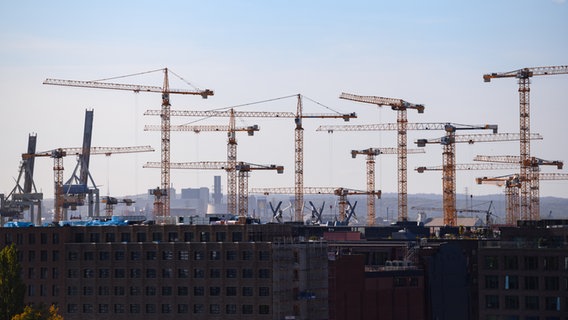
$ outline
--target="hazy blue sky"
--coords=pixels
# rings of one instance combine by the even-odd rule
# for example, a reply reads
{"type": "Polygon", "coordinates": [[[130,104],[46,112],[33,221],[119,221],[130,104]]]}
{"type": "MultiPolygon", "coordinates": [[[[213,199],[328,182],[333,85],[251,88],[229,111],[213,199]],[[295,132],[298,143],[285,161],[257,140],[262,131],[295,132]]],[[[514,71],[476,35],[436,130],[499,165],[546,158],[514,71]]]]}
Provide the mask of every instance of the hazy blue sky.
{"type": "MultiPolygon", "coordinates": [[[[48,86],[41,84],[45,78],[95,80],[168,67],[196,87],[213,89],[216,95],[207,100],[192,96],[171,96],[173,110],[204,110],[242,104],[301,93],[322,105],[305,100],[305,112],[331,112],[321,105],[340,112],[357,112],[353,125],[397,121],[393,110],[338,99],[340,92],[400,98],[427,106],[424,114],[408,113],[409,122],[453,122],[467,124],[498,124],[501,132],[519,132],[518,86],[515,79],[499,79],[484,84],[483,73],[511,71],[525,67],[568,65],[568,3],[564,0],[420,1],[5,1],[0,1],[0,132],[3,140],[0,161],[0,192],[7,193],[13,188],[22,152],[26,150],[28,133],[38,133],[38,151],[81,145],[85,108],[95,109],[93,146],[118,146],[153,145],[156,153],[132,155],[93,156],[91,163],[92,175],[104,194],[129,195],[160,185],[160,169],[141,169],[145,161],[160,161],[160,133],[143,131],[144,124],[159,124],[158,117],[142,116],[146,109],[160,109],[160,94],[48,86]]],[[[315,131],[320,124],[343,124],[340,120],[305,120],[305,186],[341,186],[365,190],[365,158],[351,159],[351,149],[397,146],[395,132],[328,133],[315,131]]],[[[255,163],[285,165],[285,173],[252,172],[250,187],[292,187],[294,179],[294,120],[262,119],[238,119],[238,125],[258,124],[262,129],[253,137],[238,135],[238,159],[255,163]]],[[[532,131],[543,134],[544,140],[531,144],[532,155],[551,160],[568,160],[568,75],[533,77],[531,89],[532,131]]],[[[172,162],[199,161],[222,161],[226,159],[226,133],[172,133],[172,162]]],[[[441,193],[441,172],[415,173],[414,167],[441,165],[441,145],[428,145],[425,154],[409,156],[409,193],[441,193]]],[[[471,162],[476,154],[519,155],[518,142],[457,145],[457,163],[471,162]]],[[[508,174],[512,171],[460,172],[457,177],[457,192],[476,194],[502,193],[498,187],[475,185],[474,177],[508,174]]],[[[377,187],[384,192],[397,192],[396,155],[382,155],[377,162],[377,187]]],[[[211,186],[217,172],[173,171],[171,180],[175,188],[211,186]]],[[[36,160],[36,186],[50,198],[53,193],[52,159],[36,160]]],[[[244,110],[296,111],[296,100],[292,98],[238,108],[244,110]]],[[[541,196],[568,197],[568,181],[541,182],[541,196]]],[[[118,81],[161,86],[161,72],[118,81]]],[[[409,132],[409,148],[417,138],[438,138],[442,132],[409,132]]],[[[65,158],[65,180],[75,167],[75,158],[65,158]]],[[[208,119],[195,124],[227,124],[227,119],[208,119]]],[[[172,124],[188,123],[197,119],[173,118],[172,124]]],[[[172,79],[172,88],[186,84],[172,79]]],[[[543,172],[558,172],[545,166],[543,172]]]]}

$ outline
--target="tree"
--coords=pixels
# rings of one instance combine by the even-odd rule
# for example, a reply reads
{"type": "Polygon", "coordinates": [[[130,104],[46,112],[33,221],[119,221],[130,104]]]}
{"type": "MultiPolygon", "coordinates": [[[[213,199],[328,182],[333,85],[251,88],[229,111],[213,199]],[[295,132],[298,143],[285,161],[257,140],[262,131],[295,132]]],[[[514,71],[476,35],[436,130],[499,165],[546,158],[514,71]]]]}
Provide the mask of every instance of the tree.
{"type": "Polygon", "coordinates": [[[24,308],[25,285],[21,276],[21,266],[18,261],[16,245],[13,242],[12,244],[4,247],[0,252],[0,320],[10,320],[15,315],[22,312],[24,308]]]}
{"type": "Polygon", "coordinates": [[[51,305],[48,309],[44,306],[40,306],[39,308],[34,308],[29,305],[25,307],[23,312],[14,316],[13,316],[11,320],[63,320],[62,316],[58,314],[58,309],[55,305],[51,305]]]}

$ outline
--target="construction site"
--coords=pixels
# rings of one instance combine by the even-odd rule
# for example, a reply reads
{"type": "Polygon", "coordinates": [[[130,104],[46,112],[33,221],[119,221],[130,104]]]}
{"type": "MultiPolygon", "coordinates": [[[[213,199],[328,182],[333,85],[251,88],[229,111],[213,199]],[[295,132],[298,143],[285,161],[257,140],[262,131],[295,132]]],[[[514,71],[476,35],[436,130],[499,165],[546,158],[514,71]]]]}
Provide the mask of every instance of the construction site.
{"type": "MultiPolygon", "coordinates": [[[[518,82],[518,132],[500,132],[499,123],[409,122],[407,113],[427,114],[428,105],[396,98],[342,92],[338,98],[352,104],[354,110],[361,105],[395,110],[397,122],[322,124],[324,120],[356,122],[358,112],[339,113],[301,94],[207,110],[184,110],[172,108],[170,97],[188,94],[205,100],[215,97],[212,89],[171,89],[170,78],[177,75],[167,68],[154,71],[163,74],[161,86],[95,81],[45,79],[44,85],[125,91],[160,96],[161,108],[145,110],[144,116],[159,117],[159,124],[146,124],[143,131],[159,131],[160,145],[92,146],[93,137],[102,129],[94,125],[94,109],[86,109],[81,147],[55,146],[48,150],[36,150],[39,135],[31,133],[21,155],[11,155],[21,162],[12,192],[0,195],[2,224],[0,240],[1,247],[14,243],[18,249],[26,291],[26,305],[56,304],[65,319],[127,319],[137,315],[149,319],[287,319],[539,319],[561,319],[568,311],[568,293],[563,286],[567,267],[568,219],[552,219],[541,211],[539,182],[568,180],[568,174],[563,172],[563,160],[546,160],[531,152],[531,142],[545,139],[530,122],[530,80],[541,76],[568,75],[568,66],[547,66],[484,74],[479,80],[489,82],[512,77],[518,82]],[[353,167],[367,178],[356,185],[305,185],[305,151],[310,149],[310,141],[304,141],[305,122],[316,123],[318,133],[356,135],[366,131],[392,131],[397,139],[379,141],[389,146],[373,145],[335,151],[352,159],[353,167]],[[159,161],[149,161],[139,166],[145,170],[159,169],[161,180],[137,182],[148,191],[141,195],[105,195],[97,181],[104,179],[93,175],[91,156],[119,157],[123,154],[159,153],[159,161]],[[237,153],[237,133],[251,136],[274,128],[252,124],[239,125],[244,118],[267,119],[289,123],[294,146],[270,163],[262,164],[241,160],[255,158],[255,154],[237,153]],[[226,133],[226,158],[187,162],[172,159],[172,132],[183,134],[226,133]],[[502,187],[505,201],[498,216],[493,200],[474,203],[473,196],[459,201],[457,173],[468,170],[476,172],[475,184],[502,187]],[[479,154],[466,163],[458,163],[456,144],[498,143],[519,144],[519,154],[479,154]],[[187,168],[199,172],[216,171],[212,188],[173,188],[172,177],[187,168]],[[428,186],[438,197],[422,206],[408,190],[417,175],[441,174],[441,185],[428,186]],[[396,166],[386,169],[396,173],[396,193],[384,195],[375,164],[383,155],[396,155],[396,166]],[[53,163],[53,194],[43,194],[34,181],[35,164],[45,158],[53,163]],[[283,99],[293,99],[295,111],[244,111],[245,107],[283,99]],[[253,171],[273,171],[266,175],[291,176],[292,185],[256,186],[253,171]],[[441,163],[409,168],[408,158],[427,153],[440,153],[428,144],[441,145],[441,163]],[[172,124],[172,118],[209,120],[221,117],[226,124],[172,124]],[[304,112],[306,100],[334,112],[323,113],[304,112]],[[433,131],[434,136],[409,141],[408,131],[433,131]],[[65,170],[64,159],[70,157],[76,160],[73,170],[65,170]],[[379,207],[382,201],[388,202],[386,219],[379,207]],[[506,175],[491,175],[492,170],[510,170],[506,175]],[[283,165],[287,158],[293,159],[293,168],[283,165]]],[[[266,146],[255,145],[258,154],[266,146]]]]}

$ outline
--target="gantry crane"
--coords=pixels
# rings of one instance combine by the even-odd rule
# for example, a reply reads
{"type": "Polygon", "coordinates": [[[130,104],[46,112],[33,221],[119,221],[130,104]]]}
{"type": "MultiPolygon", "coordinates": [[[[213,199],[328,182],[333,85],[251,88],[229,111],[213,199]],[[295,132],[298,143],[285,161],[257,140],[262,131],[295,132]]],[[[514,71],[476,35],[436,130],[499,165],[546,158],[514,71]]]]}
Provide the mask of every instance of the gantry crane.
{"type": "MultiPolygon", "coordinates": [[[[455,135],[456,128],[451,126],[447,128],[445,136],[437,139],[419,139],[415,142],[419,147],[423,147],[427,144],[441,144],[443,147],[442,159],[443,175],[443,193],[444,219],[444,223],[450,226],[455,226],[456,221],[455,208],[455,170],[456,165],[455,160],[455,143],[467,143],[472,144],[476,142],[488,142],[511,141],[516,141],[520,138],[518,134],[508,133],[496,133],[497,125],[484,125],[482,126],[473,126],[468,129],[493,129],[494,134],[477,134],[455,135]]],[[[543,138],[539,135],[534,135],[534,139],[543,138]]]]}
{"type": "MultiPolygon", "coordinates": [[[[249,163],[240,161],[233,168],[232,164],[226,161],[207,161],[203,162],[193,162],[171,163],[171,169],[186,169],[209,170],[223,170],[227,171],[235,169],[239,174],[238,208],[239,223],[245,223],[248,209],[248,184],[249,172],[255,170],[274,170],[279,174],[283,174],[284,167],[280,165],[262,165],[249,163]]],[[[144,168],[155,168],[159,167],[159,163],[155,162],[149,162],[144,165],[144,168]]]]}
{"type": "MultiPolygon", "coordinates": [[[[331,194],[339,197],[338,207],[339,215],[338,223],[345,223],[347,217],[346,213],[347,201],[346,197],[349,195],[366,195],[371,194],[380,198],[381,194],[381,190],[375,190],[371,192],[340,187],[339,188],[329,187],[304,187],[302,191],[303,194],[331,194]]],[[[273,194],[291,194],[295,192],[295,188],[290,188],[283,187],[279,188],[252,188],[250,193],[258,193],[266,195],[273,194]]]]}
{"type": "Polygon", "coordinates": [[[122,199],[118,199],[114,197],[107,196],[105,197],[104,197],[102,201],[105,205],[105,212],[107,217],[109,217],[113,215],[114,207],[120,203],[124,203],[127,206],[131,206],[135,201],[131,199],[127,198],[122,199]]]}
{"type": "MultiPolygon", "coordinates": [[[[227,209],[228,213],[233,215],[237,213],[237,170],[235,169],[237,160],[237,145],[236,132],[242,131],[247,132],[249,136],[253,136],[255,131],[259,131],[259,126],[255,125],[243,127],[237,127],[233,107],[229,111],[229,125],[176,125],[170,126],[170,131],[191,131],[196,133],[205,132],[227,132],[228,139],[227,142],[227,163],[229,167],[227,170],[227,209]]],[[[146,125],[144,129],[146,131],[159,131],[161,128],[155,125],[146,125]]]]}
{"type": "MultiPolygon", "coordinates": [[[[563,168],[563,161],[557,160],[546,160],[535,157],[529,157],[529,167],[531,168],[531,172],[536,172],[537,174],[531,177],[531,211],[534,217],[540,217],[540,193],[539,176],[540,166],[546,165],[549,166],[556,166],[558,170],[563,168]]],[[[479,155],[474,158],[474,161],[507,163],[516,163],[521,165],[521,156],[487,156],[479,155]]],[[[522,182],[522,179],[518,180],[522,182]]]]}
{"type": "MultiPolygon", "coordinates": [[[[295,221],[302,221],[303,205],[303,192],[302,194],[303,186],[303,132],[302,119],[311,118],[317,118],[321,119],[328,118],[338,118],[347,121],[358,116],[354,113],[345,114],[333,113],[304,113],[303,108],[302,99],[303,95],[299,94],[293,96],[297,98],[297,102],[296,113],[288,112],[272,112],[250,111],[234,111],[234,116],[239,117],[281,118],[293,118],[295,122],[295,204],[295,221]]],[[[170,116],[188,116],[211,117],[226,117],[230,116],[230,111],[172,111],[170,116]]],[[[160,115],[159,110],[148,110],[143,115],[160,115]]],[[[290,96],[283,98],[289,98],[290,96]]]]}
{"type": "Polygon", "coordinates": [[[375,104],[379,107],[384,106],[390,106],[393,110],[397,111],[397,118],[396,129],[398,133],[397,138],[397,151],[398,159],[397,163],[398,179],[398,198],[399,210],[398,214],[399,220],[407,220],[407,133],[408,127],[407,112],[408,109],[416,109],[420,113],[424,113],[425,106],[421,104],[415,104],[399,99],[371,96],[363,96],[346,93],[342,93],[339,98],[343,99],[366,103],[375,104]]]}
{"type": "Polygon", "coordinates": [[[60,80],[62,79],[46,79],[42,84],[66,86],[104,89],[123,90],[137,92],[153,92],[162,94],[162,107],[160,112],[161,120],[161,184],[162,188],[159,198],[164,200],[160,200],[158,207],[159,211],[155,215],[168,217],[170,213],[170,200],[169,196],[170,180],[170,113],[171,109],[170,100],[170,94],[195,95],[199,95],[204,99],[214,94],[214,92],[208,89],[203,90],[197,89],[193,90],[181,89],[172,89],[169,85],[169,73],[175,74],[167,68],[156,70],[126,76],[94,81],[60,80]],[[149,73],[163,70],[164,75],[163,86],[152,86],[114,83],[104,82],[104,81],[131,76],[149,73]]]}
{"type": "MultiPolygon", "coordinates": [[[[54,159],[54,164],[53,168],[54,172],[54,216],[53,221],[56,222],[66,219],[63,215],[63,210],[65,199],[64,197],[66,193],[63,182],[63,158],[67,156],[74,155],[81,159],[80,155],[83,150],[82,146],[72,148],[59,148],[43,152],[22,154],[22,160],[26,160],[38,157],[50,157],[54,159]]],[[[138,146],[134,147],[90,147],[90,155],[104,155],[109,156],[115,154],[145,152],[152,152],[155,150],[149,146],[138,146]]],[[[99,200],[97,198],[95,205],[98,205],[99,200]]],[[[97,211],[95,215],[99,215],[97,211]]]]}
{"type": "MultiPolygon", "coordinates": [[[[397,148],[370,148],[362,150],[352,150],[351,152],[352,158],[355,158],[357,154],[366,155],[367,191],[368,192],[367,199],[367,225],[371,226],[375,225],[375,198],[372,192],[375,188],[375,157],[381,154],[400,154],[400,146],[397,148]]],[[[414,149],[406,150],[406,144],[405,146],[405,158],[407,153],[424,153],[424,149],[414,149]]]]}
{"type": "Polygon", "coordinates": [[[521,165],[520,176],[521,188],[520,193],[521,213],[522,219],[535,220],[539,220],[539,213],[538,209],[533,209],[531,204],[539,202],[532,199],[538,197],[538,185],[533,186],[533,181],[537,181],[536,176],[539,172],[531,170],[530,161],[531,156],[530,153],[530,78],[536,76],[568,74],[568,65],[563,66],[557,66],[535,67],[525,68],[508,72],[484,74],[483,76],[484,82],[489,82],[493,79],[500,78],[518,78],[519,88],[520,126],[520,153],[521,165]]]}
{"type": "MultiPolygon", "coordinates": [[[[400,123],[395,123],[370,124],[356,125],[330,125],[318,127],[316,131],[326,131],[329,133],[336,131],[396,131],[400,133],[399,129],[400,123]]],[[[472,127],[459,124],[444,122],[438,122],[436,123],[405,123],[405,127],[406,131],[411,130],[424,130],[428,131],[441,130],[445,131],[449,130],[453,127],[466,129],[472,127]]],[[[403,176],[399,174],[398,215],[398,221],[406,221],[408,218],[407,195],[407,180],[406,175],[403,176]],[[404,178],[404,182],[400,181],[404,178]]],[[[406,156],[407,152],[406,146],[403,151],[405,155],[403,168],[406,173],[406,156]]],[[[400,152],[400,147],[398,151],[400,152]]]]}

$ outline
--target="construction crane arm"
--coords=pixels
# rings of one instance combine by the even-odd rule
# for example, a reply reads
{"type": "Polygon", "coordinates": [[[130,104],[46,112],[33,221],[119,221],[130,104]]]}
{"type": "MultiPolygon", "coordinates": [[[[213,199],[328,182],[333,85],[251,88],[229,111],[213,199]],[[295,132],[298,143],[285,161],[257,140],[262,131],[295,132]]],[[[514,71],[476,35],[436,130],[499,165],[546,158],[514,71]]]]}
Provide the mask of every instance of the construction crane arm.
{"type": "Polygon", "coordinates": [[[47,78],[42,84],[51,85],[92,88],[105,89],[121,90],[137,92],[146,92],[169,93],[176,94],[195,95],[199,95],[205,98],[214,94],[210,89],[201,90],[171,89],[166,89],[161,87],[155,86],[140,85],[126,84],[110,83],[95,81],[64,80],[60,79],[51,79],[47,78]]]}
{"type": "MultiPolygon", "coordinates": [[[[136,146],[132,147],[90,147],[90,155],[98,155],[103,154],[109,156],[112,154],[123,153],[151,152],[156,151],[150,146],[136,146]]],[[[29,159],[35,157],[46,157],[59,158],[64,157],[70,155],[80,155],[83,151],[83,147],[70,147],[68,148],[59,148],[47,151],[30,154],[22,154],[22,159],[29,159]]]]}
{"type": "Polygon", "coordinates": [[[407,102],[401,99],[381,97],[375,96],[364,96],[347,93],[341,93],[340,98],[341,99],[373,104],[380,106],[391,106],[393,110],[413,109],[417,109],[419,113],[424,113],[424,106],[420,104],[415,104],[407,102]]]}
{"type": "MultiPolygon", "coordinates": [[[[172,125],[170,128],[171,131],[196,132],[194,133],[205,132],[217,132],[240,131],[245,131],[250,133],[261,130],[258,125],[249,126],[245,127],[237,127],[232,129],[227,125],[172,125]]],[[[144,131],[161,131],[161,126],[159,125],[145,125],[144,131]]]]}
{"type": "Polygon", "coordinates": [[[544,67],[539,67],[525,68],[509,72],[493,73],[483,75],[484,82],[490,82],[494,78],[512,78],[510,77],[519,78],[528,78],[533,76],[552,75],[564,74],[568,74],[568,66],[548,66],[544,67]]]}
{"type": "MultiPolygon", "coordinates": [[[[475,163],[471,164],[455,164],[455,170],[502,170],[515,169],[519,169],[520,165],[517,163],[475,163]]],[[[429,167],[421,166],[414,169],[419,173],[423,173],[425,171],[442,171],[444,166],[433,166],[429,167]]]]}

